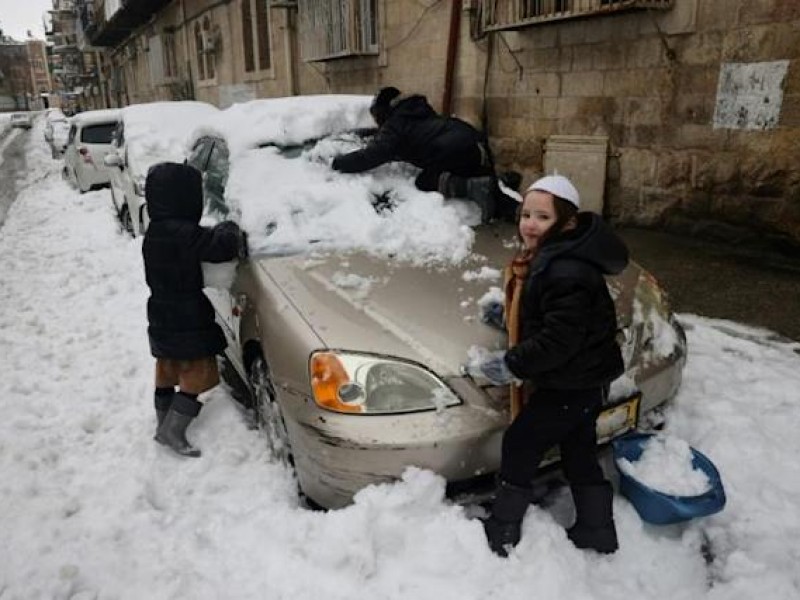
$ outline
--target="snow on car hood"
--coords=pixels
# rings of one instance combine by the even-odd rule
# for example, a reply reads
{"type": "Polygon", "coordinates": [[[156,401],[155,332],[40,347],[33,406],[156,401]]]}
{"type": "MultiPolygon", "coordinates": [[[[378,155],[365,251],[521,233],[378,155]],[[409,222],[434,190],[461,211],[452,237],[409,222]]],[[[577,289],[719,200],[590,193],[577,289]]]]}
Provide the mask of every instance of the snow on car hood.
{"type": "MultiPolygon", "coordinates": [[[[327,348],[365,352],[402,358],[425,364],[444,377],[457,376],[471,346],[479,346],[490,349],[503,349],[506,343],[505,333],[480,322],[479,304],[483,296],[500,294],[502,270],[514,253],[515,227],[505,222],[477,227],[473,252],[460,264],[421,265],[357,253],[344,255],[331,253],[259,259],[260,266],[282,289],[291,303],[327,348]]],[[[621,327],[631,322],[633,298],[641,268],[632,263],[620,276],[608,278],[612,294],[617,300],[618,317],[621,327]]]]}

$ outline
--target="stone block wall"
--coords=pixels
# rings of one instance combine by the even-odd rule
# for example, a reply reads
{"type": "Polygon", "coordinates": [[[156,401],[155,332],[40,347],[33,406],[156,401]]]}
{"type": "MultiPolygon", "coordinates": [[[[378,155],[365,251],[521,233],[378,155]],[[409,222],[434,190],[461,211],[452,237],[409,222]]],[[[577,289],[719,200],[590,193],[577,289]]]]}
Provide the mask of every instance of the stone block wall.
{"type": "MultiPolygon", "coordinates": [[[[523,171],[526,182],[542,173],[544,141],[553,134],[605,135],[610,144],[605,195],[607,214],[620,222],[670,226],[692,231],[717,232],[724,236],[772,238],[800,245],[800,167],[797,158],[800,147],[800,2],[789,0],[674,0],[671,11],[633,12],[542,24],[515,31],[492,34],[472,45],[476,67],[491,53],[487,101],[489,130],[499,166],[523,171]],[[715,117],[717,105],[733,95],[720,87],[721,71],[732,62],[734,71],[761,63],[783,63],[784,76],[766,70],[766,84],[774,83],[783,96],[774,121],[765,128],[749,128],[715,117]]],[[[464,108],[480,105],[482,76],[460,100],[464,108]]],[[[763,101],[777,101],[774,93],[763,101]]]]}

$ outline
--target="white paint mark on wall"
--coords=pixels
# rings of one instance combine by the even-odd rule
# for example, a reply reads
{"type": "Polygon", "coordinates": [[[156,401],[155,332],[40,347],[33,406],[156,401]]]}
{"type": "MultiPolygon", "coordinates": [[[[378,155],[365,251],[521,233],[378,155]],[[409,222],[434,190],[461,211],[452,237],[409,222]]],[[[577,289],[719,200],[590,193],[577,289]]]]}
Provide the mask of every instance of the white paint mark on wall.
{"type": "Polygon", "coordinates": [[[764,130],[777,127],[783,98],[783,84],[788,68],[789,60],[767,62],[751,63],[722,63],[720,71],[713,124],[713,128],[764,130]]]}

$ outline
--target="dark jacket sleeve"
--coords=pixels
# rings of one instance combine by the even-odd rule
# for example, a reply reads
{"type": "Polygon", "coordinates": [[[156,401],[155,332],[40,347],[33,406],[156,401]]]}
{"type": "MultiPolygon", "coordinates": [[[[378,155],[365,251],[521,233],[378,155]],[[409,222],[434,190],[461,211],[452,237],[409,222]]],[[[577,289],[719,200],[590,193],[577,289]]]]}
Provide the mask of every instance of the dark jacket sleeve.
{"type": "Polygon", "coordinates": [[[541,296],[541,308],[544,316],[542,326],[539,330],[506,352],[506,363],[510,370],[517,378],[536,381],[536,374],[555,369],[567,362],[579,352],[588,329],[588,321],[591,317],[594,294],[584,281],[566,278],[555,278],[548,283],[541,296]]]}
{"type": "Polygon", "coordinates": [[[237,224],[231,221],[224,221],[211,228],[197,226],[189,243],[189,251],[198,257],[198,261],[216,263],[229,261],[238,257],[240,250],[240,241],[242,234],[241,230],[237,224]]]}
{"type": "Polygon", "coordinates": [[[337,171],[347,173],[358,173],[370,170],[393,160],[396,155],[400,140],[400,133],[388,121],[376,134],[365,148],[337,157],[332,161],[332,168],[337,171]]]}

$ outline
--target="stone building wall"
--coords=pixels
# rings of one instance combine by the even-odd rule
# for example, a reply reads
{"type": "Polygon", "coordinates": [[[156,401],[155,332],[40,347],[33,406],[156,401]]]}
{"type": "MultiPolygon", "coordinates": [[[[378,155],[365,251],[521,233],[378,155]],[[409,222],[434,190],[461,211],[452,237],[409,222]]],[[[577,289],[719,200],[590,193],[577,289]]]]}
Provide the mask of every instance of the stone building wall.
{"type": "MultiPolygon", "coordinates": [[[[671,11],[634,12],[539,25],[494,35],[473,45],[474,64],[485,64],[486,46],[494,44],[488,89],[489,127],[499,165],[520,169],[528,181],[542,171],[544,142],[553,134],[608,135],[610,145],[606,183],[606,212],[619,221],[667,226],[693,231],[703,230],[726,237],[771,237],[800,244],[800,170],[797,159],[800,148],[800,2],[787,0],[675,0],[671,11]],[[757,102],[771,103],[770,119],[753,119],[757,102]],[[734,76],[733,84],[720,85],[722,71],[734,76]],[[746,90],[747,78],[758,83],[746,90]]],[[[483,77],[473,68],[473,83],[465,74],[461,106],[470,111],[479,105],[483,77]]]]}

